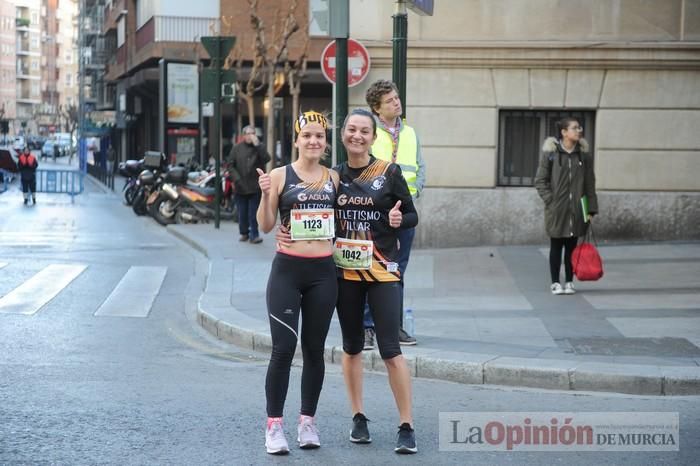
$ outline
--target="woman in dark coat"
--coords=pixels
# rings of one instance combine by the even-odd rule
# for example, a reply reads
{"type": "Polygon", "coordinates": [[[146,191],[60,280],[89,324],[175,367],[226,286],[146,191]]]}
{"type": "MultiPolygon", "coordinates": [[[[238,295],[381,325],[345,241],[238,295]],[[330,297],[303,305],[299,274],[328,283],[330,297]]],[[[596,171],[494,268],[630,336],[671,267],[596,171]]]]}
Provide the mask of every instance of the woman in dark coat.
{"type": "Polygon", "coordinates": [[[586,140],[582,138],[583,129],[575,118],[564,118],[556,124],[560,139],[548,137],[543,144],[543,150],[535,180],[535,186],[539,195],[545,203],[545,227],[550,240],[550,251],[549,260],[552,285],[551,292],[556,295],[575,293],[571,257],[579,236],[585,235],[591,217],[597,213],[598,209],[593,162],[593,158],[586,140]],[[566,282],[563,288],[560,283],[560,274],[562,251],[564,249],[565,276],[566,282]],[[581,200],[584,195],[587,199],[588,209],[588,218],[584,218],[581,200]]]}

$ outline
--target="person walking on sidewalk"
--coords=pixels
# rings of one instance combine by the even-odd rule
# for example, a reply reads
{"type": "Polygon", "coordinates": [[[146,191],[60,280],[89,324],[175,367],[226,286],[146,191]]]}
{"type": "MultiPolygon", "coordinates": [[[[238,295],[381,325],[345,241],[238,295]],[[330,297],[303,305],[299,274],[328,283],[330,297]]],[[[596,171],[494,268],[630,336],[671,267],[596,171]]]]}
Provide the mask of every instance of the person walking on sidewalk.
{"type": "Polygon", "coordinates": [[[401,230],[414,228],[419,221],[410,192],[399,165],[376,158],[368,152],[377,138],[377,125],[372,113],[362,109],[356,109],[348,115],[341,130],[342,139],[349,160],[335,168],[341,176],[336,207],[337,231],[334,253],[339,272],[337,311],[343,338],[342,368],[353,415],[353,425],[349,440],[355,443],[370,443],[371,439],[363,406],[363,357],[364,335],[363,316],[365,304],[369,303],[376,330],[379,352],[386,366],[390,385],[399,413],[399,429],[395,452],[400,453],[413,453],[417,451],[412,415],[411,377],[399,344],[399,327],[401,312],[402,292],[397,238],[401,230]]]}
{"type": "Polygon", "coordinates": [[[560,138],[550,137],[544,141],[539,165],[535,179],[535,188],[545,204],[544,220],[547,234],[550,238],[550,247],[549,260],[551,279],[551,293],[557,295],[575,293],[571,256],[579,237],[584,235],[591,219],[598,211],[593,158],[586,140],[582,137],[583,129],[577,119],[568,117],[556,122],[556,128],[560,138]],[[564,248],[565,280],[564,288],[560,283],[560,274],[562,254],[564,248]],[[584,218],[581,199],[587,197],[588,217],[584,218]]]}
{"type": "Polygon", "coordinates": [[[261,195],[256,169],[265,169],[266,164],[272,159],[259,140],[253,126],[245,126],[242,131],[244,138],[242,142],[234,146],[231,156],[230,172],[232,176],[236,192],[236,200],[238,209],[240,241],[249,241],[255,244],[261,243],[262,239],[259,235],[256,213],[260,202],[261,195]]]}
{"type": "Polygon", "coordinates": [[[292,164],[276,168],[266,175],[259,167],[257,171],[262,197],[256,216],[261,229],[265,234],[274,228],[279,210],[281,224],[292,232],[292,241],[278,244],[277,252],[273,261],[267,287],[267,303],[273,348],[268,368],[265,385],[267,408],[266,449],[269,454],[287,454],[289,450],[282,423],[284,405],[288,388],[291,364],[299,338],[297,333],[299,318],[301,312],[301,346],[303,357],[301,389],[301,406],[297,440],[301,448],[316,448],[320,446],[319,433],[314,420],[325,373],[324,356],[325,342],[337,297],[337,285],[336,270],[332,255],[332,239],[335,233],[333,208],[338,184],[338,174],[320,164],[327,148],[326,133],[328,126],[325,116],[312,110],[299,116],[295,123],[296,143],[300,157],[292,164]]]}
{"type": "MultiPolygon", "coordinates": [[[[366,102],[376,118],[378,128],[376,141],[372,144],[371,153],[376,158],[398,164],[407,183],[411,195],[414,200],[419,198],[425,184],[426,170],[425,162],[422,157],[421,148],[416,132],[401,119],[402,111],[402,105],[396,85],[390,81],[381,79],[372,83],[366,92],[366,102]]],[[[401,345],[416,345],[415,335],[409,335],[403,328],[403,303],[405,276],[416,228],[406,228],[398,231],[399,251],[397,260],[401,278],[400,282],[401,290],[401,311],[399,337],[401,345]]],[[[373,349],[375,332],[374,324],[367,305],[365,309],[365,349],[373,349]]]]}
{"type": "Polygon", "coordinates": [[[38,162],[35,157],[31,153],[28,147],[25,146],[21,154],[18,159],[18,168],[20,173],[24,202],[27,206],[31,194],[32,204],[36,204],[36,171],[38,166],[38,162]]]}

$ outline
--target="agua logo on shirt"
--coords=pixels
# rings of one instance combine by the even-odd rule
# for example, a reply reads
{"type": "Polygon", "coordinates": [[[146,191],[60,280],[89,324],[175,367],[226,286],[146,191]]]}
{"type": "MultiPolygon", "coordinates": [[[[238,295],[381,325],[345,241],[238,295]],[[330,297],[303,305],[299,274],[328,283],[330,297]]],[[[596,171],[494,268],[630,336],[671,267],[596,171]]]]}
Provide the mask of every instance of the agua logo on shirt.
{"type": "Polygon", "coordinates": [[[323,193],[313,193],[309,194],[302,192],[298,194],[297,198],[300,202],[304,202],[308,200],[313,201],[330,201],[330,195],[323,193]]]}
{"type": "Polygon", "coordinates": [[[349,196],[345,194],[341,194],[337,199],[337,202],[339,206],[349,205],[370,206],[374,205],[373,199],[371,197],[361,196],[349,196]]]}

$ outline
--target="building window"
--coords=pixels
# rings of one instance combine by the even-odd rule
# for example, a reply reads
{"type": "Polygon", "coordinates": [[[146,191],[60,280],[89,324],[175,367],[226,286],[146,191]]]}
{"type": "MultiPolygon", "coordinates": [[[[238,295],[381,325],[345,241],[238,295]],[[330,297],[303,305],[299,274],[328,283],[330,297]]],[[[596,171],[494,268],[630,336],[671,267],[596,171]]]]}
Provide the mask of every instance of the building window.
{"type": "Polygon", "coordinates": [[[594,147],[595,112],[591,111],[570,109],[572,110],[501,110],[499,114],[498,169],[498,186],[532,186],[539,162],[542,144],[545,138],[551,136],[556,136],[555,122],[565,117],[572,117],[577,118],[584,129],[584,136],[588,141],[592,151],[594,147]]]}
{"type": "Polygon", "coordinates": [[[72,87],[72,74],[67,72],[65,82],[67,87],[72,87]]]}

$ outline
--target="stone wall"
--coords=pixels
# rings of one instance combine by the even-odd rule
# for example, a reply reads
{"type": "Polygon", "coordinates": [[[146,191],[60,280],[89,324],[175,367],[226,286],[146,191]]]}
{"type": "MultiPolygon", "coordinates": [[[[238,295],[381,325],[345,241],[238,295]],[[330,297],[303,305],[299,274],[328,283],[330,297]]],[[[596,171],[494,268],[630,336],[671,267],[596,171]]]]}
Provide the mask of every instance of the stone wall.
{"type": "MultiPolygon", "coordinates": [[[[417,203],[420,218],[415,241],[415,247],[457,247],[481,245],[538,244],[549,242],[544,227],[544,207],[534,188],[459,189],[437,188],[427,188],[417,203]]],[[[598,241],[640,241],[661,240],[700,241],[700,193],[686,192],[666,193],[646,192],[604,191],[598,193],[600,213],[593,220],[598,241]]]]}

